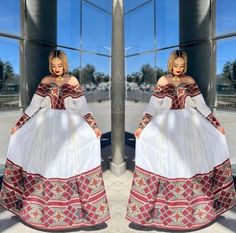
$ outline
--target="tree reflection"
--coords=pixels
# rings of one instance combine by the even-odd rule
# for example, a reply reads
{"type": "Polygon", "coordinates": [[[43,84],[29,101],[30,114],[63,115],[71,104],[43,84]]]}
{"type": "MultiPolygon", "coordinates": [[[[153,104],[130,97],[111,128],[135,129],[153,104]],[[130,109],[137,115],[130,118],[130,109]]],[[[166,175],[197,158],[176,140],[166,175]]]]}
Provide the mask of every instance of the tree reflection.
{"type": "Polygon", "coordinates": [[[9,62],[8,61],[4,62],[0,59],[0,108],[14,108],[19,106],[19,75],[15,74],[13,68],[12,64],[9,62]]]}
{"type": "Polygon", "coordinates": [[[236,59],[232,62],[226,62],[224,65],[223,70],[221,74],[217,75],[217,106],[221,108],[236,108],[236,59]]]}

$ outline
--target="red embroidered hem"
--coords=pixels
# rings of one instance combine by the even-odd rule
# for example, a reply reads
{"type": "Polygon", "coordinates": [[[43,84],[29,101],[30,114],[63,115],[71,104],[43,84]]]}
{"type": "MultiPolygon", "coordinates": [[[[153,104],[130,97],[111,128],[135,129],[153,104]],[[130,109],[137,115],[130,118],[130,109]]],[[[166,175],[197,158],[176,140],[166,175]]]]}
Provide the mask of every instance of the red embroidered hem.
{"type": "Polygon", "coordinates": [[[93,226],[107,221],[110,217],[108,205],[100,166],[92,170],[67,179],[45,178],[37,174],[31,174],[26,172],[20,167],[7,159],[0,197],[0,205],[17,215],[25,222],[39,229],[56,230],[72,229],[87,226],[93,226]]]}
{"type": "Polygon", "coordinates": [[[233,181],[230,161],[226,160],[224,163],[216,167],[208,173],[204,174],[198,174],[190,178],[185,178],[169,179],[150,172],[146,171],[141,168],[136,166],[126,215],[126,218],[130,221],[140,225],[160,228],[172,230],[192,230],[205,226],[214,220],[220,215],[231,208],[236,204],[236,194],[233,181]]]}

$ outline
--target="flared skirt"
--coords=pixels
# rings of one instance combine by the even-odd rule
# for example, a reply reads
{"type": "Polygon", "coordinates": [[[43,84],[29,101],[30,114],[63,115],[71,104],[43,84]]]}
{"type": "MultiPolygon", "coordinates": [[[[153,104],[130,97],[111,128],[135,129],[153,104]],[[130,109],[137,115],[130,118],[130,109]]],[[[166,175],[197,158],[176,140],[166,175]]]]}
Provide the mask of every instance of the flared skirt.
{"type": "Polygon", "coordinates": [[[136,164],[126,216],[127,219],[135,223],[149,226],[173,230],[186,230],[199,228],[211,222],[218,216],[236,204],[236,194],[233,181],[231,167],[227,145],[225,137],[207,120],[198,112],[193,108],[178,110],[163,110],[147,125],[142,132],[139,139],[136,140],[136,156],[135,160],[136,164]]]}
{"type": "Polygon", "coordinates": [[[25,222],[37,228],[52,230],[61,230],[93,225],[102,223],[110,218],[108,204],[101,169],[101,160],[100,141],[96,136],[93,130],[75,110],[64,110],[42,109],[12,135],[10,139],[6,164],[0,197],[0,204],[17,215],[25,222]]]}

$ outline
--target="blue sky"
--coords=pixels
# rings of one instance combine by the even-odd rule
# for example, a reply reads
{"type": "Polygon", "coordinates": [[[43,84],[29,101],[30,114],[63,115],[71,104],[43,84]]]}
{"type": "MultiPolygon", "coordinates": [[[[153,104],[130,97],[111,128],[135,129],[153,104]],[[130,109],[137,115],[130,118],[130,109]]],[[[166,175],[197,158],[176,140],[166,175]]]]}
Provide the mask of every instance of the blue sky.
{"type": "MultiPolygon", "coordinates": [[[[58,0],[58,44],[79,48],[81,43],[81,48],[87,51],[91,51],[91,54],[86,53],[82,55],[82,61],[79,52],[73,51],[67,51],[71,68],[83,66],[87,63],[95,64],[97,71],[110,73],[110,59],[105,56],[99,56],[93,53],[98,53],[106,55],[110,55],[111,41],[111,22],[112,0],[89,0],[93,3],[106,10],[104,11],[94,7],[83,0],[82,13],[82,31],[79,17],[81,9],[79,1],[69,0],[58,0]],[[82,35],[82,40],[79,39],[82,35]]],[[[125,12],[129,12],[125,14],[125,50],[127,55],[135,53],[142,53],[155,48],[160,48],[173,45],[178,45],[178,8],[178,0],[160,0],[156,1],[156,22],[157,40],[155,40],[154,33],[154,0],[133,11],[128,11],[148,0],[126,0],[124,6],[125,12]]],[[[216,0],[216,35],[231,33],[236,31],[236,0],[216,0]]],[[[20,0],[0,0],[0,31],[20,36],[20,14],[19,10],[20,6],[20,0]]],[[[149,53],[127,58],[126,68],[128,73],[139,71],[141,66],[148,63],[154,66],[155,56],[157,61],[156,65],[165,69],[168,55],[170,51],[161,51],[157,54],[149,53]]],[[[0,37],[0,59],[11,62],[16,73],[19,73],[19,44],[17,40],[0,37]]],[[[217,73],[221,72],[224,64],[228,61],[233,61],[236,56],[236,37],[217,41],[217,73]]]]}

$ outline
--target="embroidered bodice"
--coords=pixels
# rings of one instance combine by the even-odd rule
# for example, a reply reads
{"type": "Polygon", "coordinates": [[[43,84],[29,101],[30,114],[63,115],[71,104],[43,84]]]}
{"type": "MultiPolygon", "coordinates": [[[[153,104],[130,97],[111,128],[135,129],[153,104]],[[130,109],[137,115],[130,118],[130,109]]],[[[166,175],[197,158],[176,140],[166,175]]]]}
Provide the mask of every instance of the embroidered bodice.
{"type": "Polygon", "coordinates": [[[50,84],[40,84],[37,89],[36,94],[40,96],[45,98],[41,105],[43,106],[41,107],[49,107],[53,109],[67,109],[72,107],[72,105],[68,105],[68,100],[73,102],[73,98],[75,100],[83,95],[82,89],[80,85],[73,86],[68,84],[65,84],[61,86],[57,86],[54,82],[50,84]]]}
{"type": "Polygon", "coordinates": [[[159,86],[158,84],[154,90],[153,95],[154,97],[162,99],[163,105],[164,108],[175,109],[183,109],[187,107],[188,107],[188,103],[189,97],[193,97],[199,94],[200,94],[200,92],[196,84],[186,84],[182,83],[177,86],[175,86],[172,84],[167,84],[164,86],[159,86]]]}
{"type": "Polygon", "coordinates": [[[74,86],[69,84],[64,84],[61,86],[59,86],[54,83],[46,84],[40,83],[32,99],[30,105],[26,109],[23,115],[16,124],[18,128],[20,127],[33,116],[36,112],[42,108],[47,108],[60,110],[71,109],[79,110],[78,111],[81,117],[83,117],[92,128],[96,128],[97,126],[95,121],[92,116],[87,104],[86,100],[83,94],[81,86],[79,84],[74,86]]]}
{"type": "Polygon", "coordinates": [[[143,128],[151,121],[152,117],[157,116],[158,112],[164,109],[176,110],[188,108],[195,108],[212,123],[215,127],[219,127],[220,123],[217,120],[213,115],[212,112],[206,104],[202,95],[196,83],[190,84],[182,83],[175,87],[173,84],[167,84],[163,86],[157,85],[153,92],[153,94],[150,100],[149,104],[139,125],[139,128],[143,128]]]}

